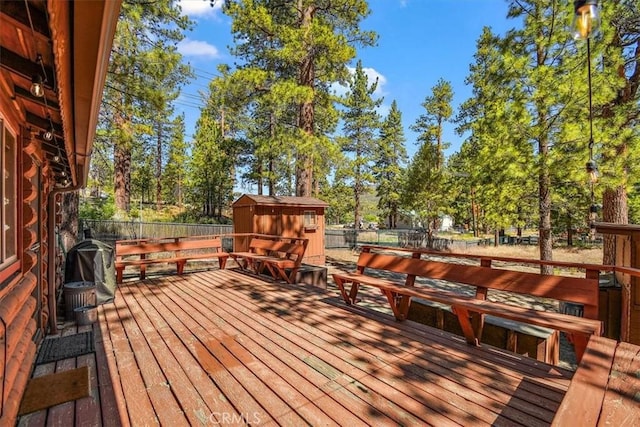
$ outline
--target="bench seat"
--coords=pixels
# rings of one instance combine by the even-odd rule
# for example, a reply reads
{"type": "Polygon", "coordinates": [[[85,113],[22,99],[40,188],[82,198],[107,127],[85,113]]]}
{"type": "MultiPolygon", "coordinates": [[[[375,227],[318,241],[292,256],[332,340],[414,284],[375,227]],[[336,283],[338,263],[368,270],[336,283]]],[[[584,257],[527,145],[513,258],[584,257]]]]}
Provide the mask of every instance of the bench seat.
{"type": "Polygon", "coordinates": [[[117,283],[122,283],[125,268],[129,266],[140,266],[140,280],[144,279],[146,274],[146,266],[163,263],[170,264],[175,263],[177,274],[182,275],[187,261],[218,259],[220,269],[224,269],[229,255],[222,250],[221,238],[217,236],[200,236],[194,237],[159,239],[154,240],[150,239],[116,241],[116,259],[115,263],[117,283]],[[147,258],[148,255],[159,255],[154,258],[147,258]],[[204,253],[193,251],[205,251],[204,253]]]}
{"type": "Polygon", "coordinates": [[[495,269],[488,266],[453,264],[421,259],[419,253],[409,257],[384,253],[371,252],[372,248],[365,247],[358,260],[356,272],[340,273],[333,274],[334,280],[345,302],[350,305],[358,302],[357,294],[360,285],[376,286],[385,295],[396,319],[402,321],[406,319],[412,298],[419,298],[450,306],[458,321],[468,344],[480,345],[485,314],[493,316],[569,333],[579,362],[590,336],[603,334],[603,324],[598,318],[598,283],[596,279],[556,276],[544,276],[539,274],[509,270],[495,269]],[[549,311],[545,311],[493,301],[487,299],[489,290],[496,290],[575,303],[584,305],[585,318],[549,311]],[[443,280],[475,287],[475,296],[467,296],[426,286],[414,286],[416,277],[443,280]],[[402,279],[394,280],[370,275],[365,272],[377,270],[402,274],[402,279]],[[348,291],[344,286],[350,283],[351,287],[348,291]]]}
{"type": "Polygon", "coordinates": [[[290,238],[274,236],[253,236],[249,244],[249,251],[232,252],[229,254],[243,270],[251,269],[255,274],[263,274],[266,269],[275,280],[282,279],[288,283],[293,283],[297,272],[300,266],[308,243],[308,239],[298,238],[290,238]]]}
{"type": "MultiPolygon", "coordinates": [[[[344,282],[364,284],[376,287],[382,291],[392,303],[391,307],[397,320],[406,320],[407,311],[401,312],[397,304],[397,298],[401,296],[422,298],[450,306],[456,315],[461,316],[465,319],[469,319],[469,312],[487,314],[515,321],[526,323],[570,333],[577,333],[589,336],[590,334],[602,335],[602,322],[598,320],[588,319],[560,313],[538,310],[464,296],[448,291],[438,290],[425,287],[408,287],[401,283],[357,273],[350,273],[346,274],[333,274],[343,297],[348,304],[356,303],[344,290],[344,282]]],[[[470,337],[466,337],[468,342],[476,345],[480,342],[473,332],[470,337]]],[[[465,326],[461,325],[464,331],[465,326]]]]}

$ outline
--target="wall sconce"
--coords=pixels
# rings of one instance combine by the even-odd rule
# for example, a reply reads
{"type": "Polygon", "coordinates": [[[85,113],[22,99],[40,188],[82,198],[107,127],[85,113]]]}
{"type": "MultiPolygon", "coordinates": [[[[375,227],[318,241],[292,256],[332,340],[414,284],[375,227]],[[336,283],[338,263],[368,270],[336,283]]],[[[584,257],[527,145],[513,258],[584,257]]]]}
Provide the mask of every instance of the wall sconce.
{"type": "Polygon", "coordinates": [[[43,79],[41,75],[37,74],[32,76],[32,82],[30,90],[31,94],[35,97],[41,98],[44,97],[44,88],[43,79]]]}

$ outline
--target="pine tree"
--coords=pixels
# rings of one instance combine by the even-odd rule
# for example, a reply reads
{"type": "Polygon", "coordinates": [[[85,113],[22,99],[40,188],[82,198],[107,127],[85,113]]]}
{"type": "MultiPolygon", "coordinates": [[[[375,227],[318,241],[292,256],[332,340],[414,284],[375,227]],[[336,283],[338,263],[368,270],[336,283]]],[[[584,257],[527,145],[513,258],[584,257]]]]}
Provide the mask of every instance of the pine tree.
{"type": "Polygon", "coordinates": [[[470,222],[477,238],[480,228],[490,227],[495,231],[515,225],[522,228],[535,210],[536,190],[533,148],[527,136],[529,118],[517,86],[519,68],[506,63],[502,50],[503,41],[492,33],[489,28],[485,28],[477,43],[477,50],[466,81],[472,88],[473,97],[463,103],[456,119],[458,133],[467,137],[456,160],[456,164],[450,175],[451,183],[464,184],[463,194],[469,194],[470,222]]]}
{"type": "Polygon", "coordinates": [[[380,118],[375,109],[382,104],[383,98],[375,100],[372,97],[377,87],[377,81],[370,85],[367,76],[363,71],[362,62],[358,61],[350,86],[350,90],[344,102],[345,108],[343,115],[343,126],[342,151],[350,156],[347,168],[350,172],[354,199],[354,223],[357,227],[361,222],[361,198],[366,192],[369,184],[373,181],[372,170],[375,148],[377,144],[376,135],[380,126],[380,118]]]}
{"type": "MultiPolygon", "coordinates": [[[[295,114],[285,126],[292,126],[298,130],[288,141],[295,142],[296,162],[296,196],[310,196],[314,188],[313,171],[320,154],[331,149],[320,147],[329,143],[323,132],[332,130],[320,127],[318,121],[319,109],[329,117],[335,116],[328,92],[329,85],[334,82],[346,80],[347,74],[346,64],[355,57],[355,45],[373,45],[375,38],[374,33],[361,31],[358,23],[370,13],[366,0],[298,0],[287,2],[268,0],[230,0],[225,3],[224,11],[233,19],[232,30],[236,43],[233,51],[243,63],[241,70],[256,72],[266,69],[270,74],[270,90],[278,91],[277,87],[295,89],[296,100],[286,110],[295,114]]],[[[333,121],[321,119],[320,123],[329,124],[333,121]]]]}
{"type": "MultiPolygon", "coordinates": [[[[564,1],[520,0],[509,2],[509,18],[522,18],[522,28],[510,31],[504,39],[502,46],[502,57],[506,66],[515,68],[518,72],[512,75],[512,90],[508,93],[526,112],[520,125],[522,140],[528,141],[532,145],[535,155],[535,173],[538,183],[538,222],[540,257],[543,261],[552,259],[552,230],[551,217],[553,196],[552,177],[556,159],[550,147],[563,143],[561,136],[564,110],[572,103],[571,72],[562,61],[568,56],[569,38],[567,28],[569,11],[564,1]]],[[[541,266],[541,272],[549,275],[552,271],[550,266],[541,266]]]]}
{"type": "MultiPolygon", "coordinates": [[[[173,0],[160,0],[152,2],[123,2],[114,41],[103,101],[103,112],[109,118],[103,133],[107,136],[114,149],[115,195],[116,206],[121,214],[129,211],[131,195],[132,154],[141,140],[149,141],[151,135],[156,135],[155,145],[163,143],[162,135],[157,135],[158,127],[153,123],[166,123],[171,110],[167,105],[176,98],[179,86],[188,75],[188,68],[180,64],[180,56],[176,50],[176,44],[183,38],[183,34],[192,24],[186,17],[180,16],[180,10],[175,8],[173,0]]],[[[156,170],[162,167],[161,159],[153,166],[156,170]]]]}
{"type": "Polygon", "coordinates": [[[449,121],[453,113],[451,105],[453,94],[450,82],[440,79],[432,89],[432,95],[426,97],[422,105],[425,111],[410,128],[418,133],[418,140],[419,148],[414,156],[408,169],[406,185],[404,192],[404,203],[414,210],[427,229],[429,246],[432,242],[433,234],[438,227],[438,222],[442,215],[446,213],[448,204],[448,198],[444,191],[445,185],[444,151],[450,144],[443,139],[444,124],[449,121]]]}
{"type": "Polygon", "coordinates": [[[378,199],[378,205],[383,217],[387,219],[389,228],[396,228],[400,206],[401,191],[403,187],[404,167],[407,161],[407,154],[405,146],[405,139],[401,113],[398,109],[395,99],[391,105],[390,110],[381,127],[379,139],[379,143],[376,147],[374,155],[375,161],[373,169],[373,173],[378,199]]]}
{"type": "Polygon", "coordinates": [[[202,216],[208,218],[216,218],[221,219],[223,210],[228,204],[232,197],[234,169],[234,154],[229,141],[223,138],[218,121],[204,110],[197,122],[189,169],[190,202],[200,207],[202,216]]]}
{"type": "Polygon", "coordinates": [[[184,201],[184,197],[186,174],[185,174],[187,163],[187,144],[184,140],[185,129],[184,120],[184,114],[176,117],[173,122],[171,138],[169,144],[166,166],[163,176],[163,186],[162,184],[163,197],[167,202],[182,207],[184,201]]]}
{"type": "MultiPolygon", "coordinates": [[[[629,193],[634,194],[634,185],[640,181],[640,170],[637,166],[640,162],[640,135],[637,130],[640,124],[640,39],[640,3],[636,0],[614,0],[601,3],[602,11],[602,35],[592,41],[594,109],[595,155],[602,179],[595,186],[602,194],[602,220],[606,222],[626,224],[629,220],[629,193]]],[[[604,255],[603,264],[615,264],[615,245],[614,236],[605,235],[604,255]]],[[[585,58],[583,50],[577,54],[585,58]]]]}

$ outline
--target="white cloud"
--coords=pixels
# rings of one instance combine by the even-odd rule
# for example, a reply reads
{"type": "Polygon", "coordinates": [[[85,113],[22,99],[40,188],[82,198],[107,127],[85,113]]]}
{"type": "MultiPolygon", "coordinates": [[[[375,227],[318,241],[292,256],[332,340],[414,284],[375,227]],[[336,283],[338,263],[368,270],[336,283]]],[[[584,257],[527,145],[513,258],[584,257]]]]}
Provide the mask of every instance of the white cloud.
{"type": "MultiPolygon", "coordinates": [[[[378,83],[376,89],[373,94],[373,97],[376,98],[383,96],[385,92],[383,88],[387,81],[386,77],[376,70],[372,68],[368,68],[364,67],[363,71],[367,77],[369,87],[376,82],[377,77],[378,83]]],[[[331,88],[335,94],[339,96],[343,96],[347,94],[349,90],[348,86],[345,86],[338,83],[331,84],[331,88]]],[[[355,72],[355,68],[351,67],[348,67],[348,71],[352,76],[355,72]]]]}
{"type": "Polygon", "coordinates": [[[192,40],[188,38],[184,38],[178,45],[178,50],[183,56],[214,58],[219,58],[220,56],[219,50],[213,45],[210,44],[205,41],[196,40],[192,40]]]}
{"type": "Polygon", "coordinates": [[[215,0],[212,8],[211,4],[209,0],[176,0],[180,3],[182,10],[182,14],[188,16],[192,18],[197,17],[206,17],[215,15],[218,10],[221,9],[223,0],[215,0]]]}
{"type": "MultiPolygon", "coordinates": [[[[369,85],[373,84],[377,80],[377,86],[375,91],[373,95],[376,96],[383,96],[384,94],[383,86],[387,83],[386,77],[373,68],[363,68],[363,72],[367,75],[369,85]]],[[[355,69],[349,69],[352,74],[355,72],[355,69]]]]}

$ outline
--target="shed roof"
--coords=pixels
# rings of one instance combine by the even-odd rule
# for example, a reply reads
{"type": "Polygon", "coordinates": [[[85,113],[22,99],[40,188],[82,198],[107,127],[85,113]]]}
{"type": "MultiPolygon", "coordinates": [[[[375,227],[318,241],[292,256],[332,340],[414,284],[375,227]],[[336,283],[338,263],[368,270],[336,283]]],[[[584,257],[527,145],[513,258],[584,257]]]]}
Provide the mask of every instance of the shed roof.
{"type": "Polygon", "coordinates": [[[319,207],[327,207],[328,203],[316,198],[310,197],[278,196],[271,196],[247,194],[242,194],[231,206],[242,205],[280,206],[296,206],[319,207]]]}

